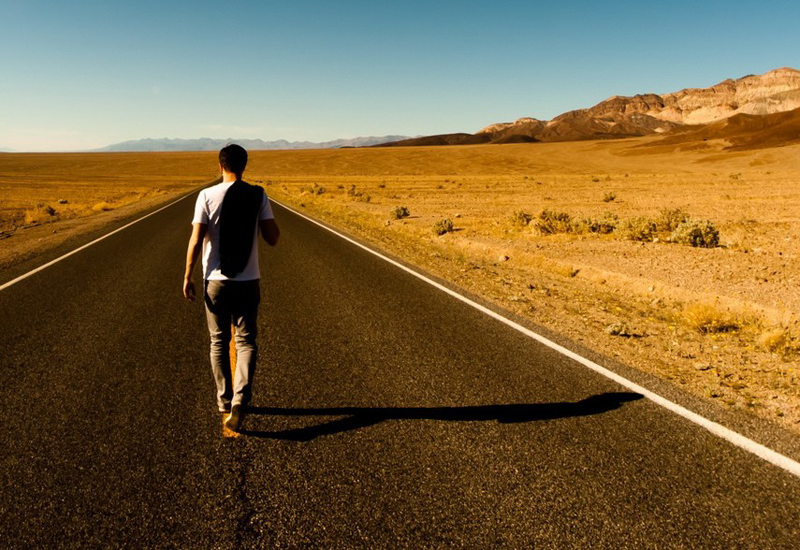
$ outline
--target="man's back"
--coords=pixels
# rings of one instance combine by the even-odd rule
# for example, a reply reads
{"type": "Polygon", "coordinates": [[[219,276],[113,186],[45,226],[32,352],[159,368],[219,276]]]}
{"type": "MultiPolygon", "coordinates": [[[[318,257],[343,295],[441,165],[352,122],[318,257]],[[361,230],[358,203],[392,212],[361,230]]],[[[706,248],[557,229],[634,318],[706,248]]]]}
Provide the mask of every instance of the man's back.
{"type": "MultiPolygon", "coordinates": [[[[221,217],[223,202],[228,190],[236,182],[223,182],[203,190],[199,193],[195,207],[194,217],[192,223],[208,224],[208,228],[203,242],[202,265],[205,280],[250,280],[260,278],[258,263],[258,223],[254,224],[252,243],[249,259],[241,273],[231,276],[224,275],[221,270],[220,241],[221,217]]],[[[257,215],[257,221],[261,221],[274,218],[270,204],[266,194],[262,193],[257,215]]]]}

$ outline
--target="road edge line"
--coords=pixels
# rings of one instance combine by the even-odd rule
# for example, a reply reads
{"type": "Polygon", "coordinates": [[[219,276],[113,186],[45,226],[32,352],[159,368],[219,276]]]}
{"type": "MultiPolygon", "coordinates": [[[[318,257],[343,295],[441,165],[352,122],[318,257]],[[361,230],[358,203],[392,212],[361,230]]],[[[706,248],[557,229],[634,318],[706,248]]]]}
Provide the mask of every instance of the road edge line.
{"type": "Polygon", "coordinates": [[[745,436],[686,408],[566,348],[457,292],[357,241],[283,203],[270,198],[274,203],[393,265],[517,331],[632,391],[639,393],[651,401],[684,418],[702,427],[713,434],[755,455],[795,476],[800,477],[800,463],[745,436]]]}
{"type": "Polygon", "coordinates": [[[68,257],[105,239],[110,236],[127,228],[185,199],[195,193],[199,188],[195,188],[190,192],[182,196],[174,201],[120,227],[60,256],[17,277],[1,285],[0,290],[1,291],[41,271],[50,266],[55,264],[68,257]]]}

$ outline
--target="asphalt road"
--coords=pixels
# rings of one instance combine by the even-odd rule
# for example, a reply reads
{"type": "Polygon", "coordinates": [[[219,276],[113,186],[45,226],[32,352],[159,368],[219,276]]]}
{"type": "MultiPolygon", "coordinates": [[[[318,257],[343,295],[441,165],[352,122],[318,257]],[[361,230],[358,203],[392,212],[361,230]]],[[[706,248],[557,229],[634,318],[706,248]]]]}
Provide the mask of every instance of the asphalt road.
{"type": "Polygon", "coordinates": [[[194,196],[118,233],[0,292],[0,369],[3,374],[0,491],[0,544],[4,547],[335,547],[723,547],[796,548],[800,539],[800,480],[581,366],[282,208],[275,209],[283,234],[277,249],[261,248],[262,304],[253,412],[244,421],[246,437],[223,439],[213,397],[202,302],[185,303],[179,291],[194,196]]]}

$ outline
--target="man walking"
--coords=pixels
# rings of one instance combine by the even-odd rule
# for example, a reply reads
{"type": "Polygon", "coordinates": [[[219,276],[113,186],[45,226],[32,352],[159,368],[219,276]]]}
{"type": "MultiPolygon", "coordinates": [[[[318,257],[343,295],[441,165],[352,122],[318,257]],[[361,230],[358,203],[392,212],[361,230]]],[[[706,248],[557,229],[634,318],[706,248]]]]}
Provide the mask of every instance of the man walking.
{"type": "Polygon", "coordinates": [[[196,293],[192,277],[193,270],[201,251],[204,285],[204,300],[210,339],[210,356],[212,371],[216,385],[216,398],[219,411],[227,414],[224,423],[227,428],[238,432],[245,409],[251,398],[253,376],[257,357],[257,313],[260,300],[258,248],[258,232],[271,247],[276,244],[280,233],[272,212],[269,200],[261,187],[250,185],[241,179],[247,163],[247,152],[240,146],[231,143],[218,152],[222,182],[201,191],[197,198],[187,254],[183,293],[186,299],[194,301],[196,293]],[[232,382],[229,348],[232,323],[235,328],[235,343],[237,355],[235,376],[232,382]]]}

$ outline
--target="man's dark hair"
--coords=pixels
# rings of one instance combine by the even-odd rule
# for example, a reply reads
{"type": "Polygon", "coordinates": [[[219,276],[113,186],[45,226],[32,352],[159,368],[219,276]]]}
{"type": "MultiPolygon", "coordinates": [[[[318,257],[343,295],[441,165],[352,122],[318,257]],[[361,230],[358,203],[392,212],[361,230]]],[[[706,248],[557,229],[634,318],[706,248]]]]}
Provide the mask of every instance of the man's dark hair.
{"type": "Polygon", "coordinates": [[[221,149],[219,153],[219,162],[222,167],[229,172],[236,174],[237,176],[241,176],[247,164],[248,158],[248,154],[244,148],[236,144],[229,144],[221,149]]]}

